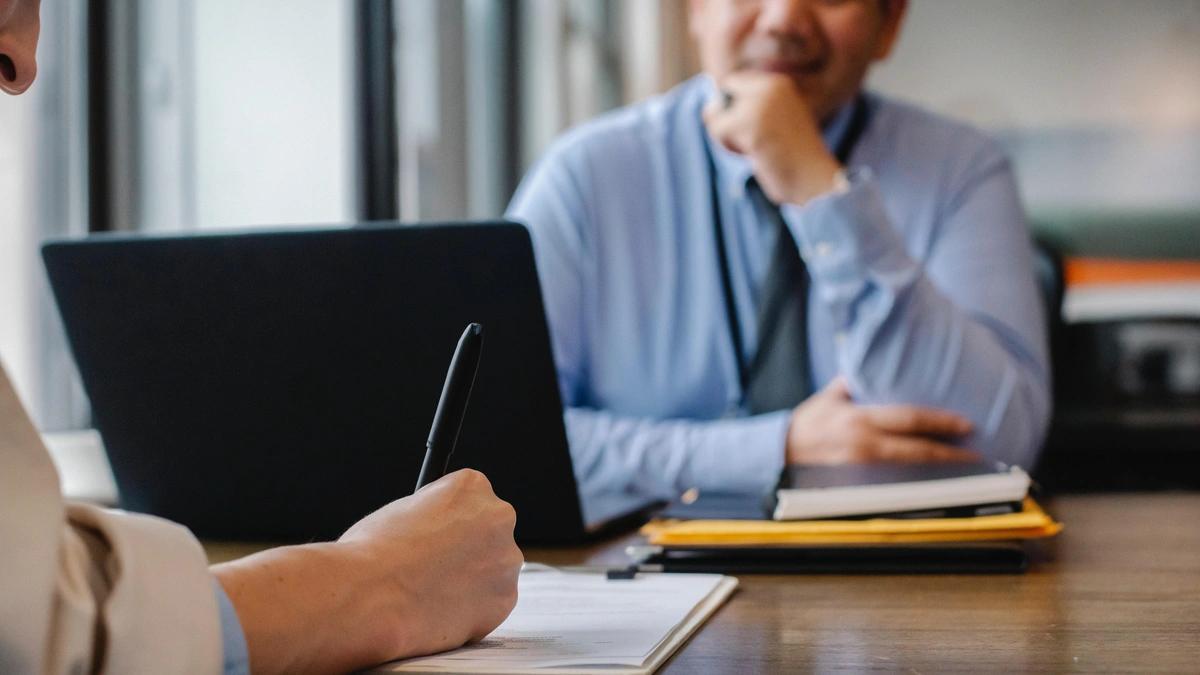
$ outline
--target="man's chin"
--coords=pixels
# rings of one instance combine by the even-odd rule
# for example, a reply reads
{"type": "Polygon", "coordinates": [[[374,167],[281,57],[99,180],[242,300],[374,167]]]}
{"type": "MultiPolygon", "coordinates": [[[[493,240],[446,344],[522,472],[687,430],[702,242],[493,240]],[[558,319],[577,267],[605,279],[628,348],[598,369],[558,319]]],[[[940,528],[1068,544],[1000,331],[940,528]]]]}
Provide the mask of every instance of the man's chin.
{"type": "Polygon", "coordinates": [[[786,77],[796,88],[802,94],[806,97],[819,96],[822,90],[820,74],[807,70],[800,70],[782,67],[760,66],[751,69],[759,72],[786,77]]]}
{"type": "Polygon", "coordinates": [[[838,95],[829,87],[820,75],[809,72],[785,72],[779,73],[787,77],[793,84],[796,90],[805,101],[815,116],[823,122],[836,113],[845,102],[837,100],[838,95]]]}
{"type": "Polygon", "coordinates": [[[827,91],[818,75],[808,72],[784,71],[767,71],[784,76],[792,83],[796,90],[816,112],[828,98],[827,91]]]}

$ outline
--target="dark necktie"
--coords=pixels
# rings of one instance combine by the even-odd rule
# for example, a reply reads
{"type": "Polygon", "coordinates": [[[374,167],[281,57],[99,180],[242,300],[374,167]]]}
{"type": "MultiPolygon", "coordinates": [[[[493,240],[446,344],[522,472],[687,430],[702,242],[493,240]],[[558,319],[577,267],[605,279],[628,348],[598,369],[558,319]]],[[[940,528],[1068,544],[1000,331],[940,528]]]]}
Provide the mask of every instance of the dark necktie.
{"type": "Polygon", "coordinates": [[[745,405],[749,413],[756,414],[794,407],[810,395],[812,390],[807,339],[807,299],[809,280],[807,270],[793,237],[777,206],[769,200],[752,178],[747,185],[747,195],[756,202],[757,212],[770,214],[776,233],[776,243],[763,285],[757,316],[758,346],[746,370],[745,405]]]}
{"type": "MultiPolygon", "coordinates": [[[[712,195],[713,218],[723,292],[742,393],[742,404],[748,413],[755,414],[793,408],[812,393],[807,327],[807,298],[810,282],[806,267],[790,231],[777,206],[771,202],[752,178],[747,185],[747,196],[756,202],[756,210],[770,218],[778,235],[761,294],[761,301],[756,318],[759,338],[754,357],[747,364],[743,351],[743,339],[739,328],[721,217],[721,208],[715,161],[705,141],[712,195]]],[[[841,164],[846,165],[857,143],[867,126],[870,113],[866,100],[861,96],[854,101],[848,128],[833,152],[841,164]]]]}

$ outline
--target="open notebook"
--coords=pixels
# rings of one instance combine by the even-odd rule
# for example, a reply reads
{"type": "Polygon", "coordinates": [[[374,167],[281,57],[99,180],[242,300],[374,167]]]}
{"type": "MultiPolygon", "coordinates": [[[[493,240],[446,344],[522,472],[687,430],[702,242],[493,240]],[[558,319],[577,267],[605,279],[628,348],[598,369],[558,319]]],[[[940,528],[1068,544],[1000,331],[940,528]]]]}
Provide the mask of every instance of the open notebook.
{"type": "Polygon", "coordinates": [[[641,573],[629,580],[608,580],[604,574],[562,571],[538,565],[527,565],[520,575],[518,604],[506,621],[481,642],[441,654],[385,664],[370,672],[431,673],[537,673],[548,675],[601,672],[610,675],[652,674],[706,621],[737,587],[736,578],[709,574],[670,575],[641,573]]]}

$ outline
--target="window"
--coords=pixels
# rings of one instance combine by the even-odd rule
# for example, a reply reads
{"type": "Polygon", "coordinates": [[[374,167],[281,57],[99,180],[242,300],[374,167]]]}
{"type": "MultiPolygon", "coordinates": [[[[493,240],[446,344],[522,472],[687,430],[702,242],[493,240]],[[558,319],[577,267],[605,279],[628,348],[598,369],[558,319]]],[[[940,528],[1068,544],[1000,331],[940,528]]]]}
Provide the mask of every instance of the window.
{"type": "Polygon", "coordinates": [[[252,226],[345,223],[392,212],[407,221],[499,217],[523,172],[560,130],[612,107],[666,88],[687,76],[695,63],[686,47],[683,0],[367,0],[352,3],[323,0],[91,0],[81,3],[44,3],[40,80],[29,97],[0,100],[0,150],[5,158],[0,197],[16,222],[2,228],[0,244],[0,352],[43,429],[86,427],[89,416],[37,258],[37,244],[46,237],[102,230],[173,231],[252,226]],[[393,183],[394,190],[378,189],[381,177],[393,183]],[[394,204],[367,208],[367,198],[394,204]],[[391,110],[378,98],[392,95],[391,110]]]}

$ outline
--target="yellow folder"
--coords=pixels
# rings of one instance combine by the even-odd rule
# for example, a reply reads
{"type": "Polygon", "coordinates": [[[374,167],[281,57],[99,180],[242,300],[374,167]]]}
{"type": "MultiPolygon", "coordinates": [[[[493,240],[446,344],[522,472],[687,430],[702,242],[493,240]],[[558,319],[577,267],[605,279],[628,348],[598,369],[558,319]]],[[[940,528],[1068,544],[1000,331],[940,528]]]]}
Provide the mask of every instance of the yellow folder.
{"type": "Polygon", "coordinates": [[[995,541],[1052,537],[1062,530],[1062,525],[1046,514],[1032,498],[1027,498],[1020,513],[959,518],[836,520],[793,521],[747,520],[655,520],[645,525],[641,531],[651,545],[668,546],[770,546],[959,542],[995,541]]]}

